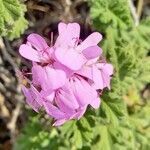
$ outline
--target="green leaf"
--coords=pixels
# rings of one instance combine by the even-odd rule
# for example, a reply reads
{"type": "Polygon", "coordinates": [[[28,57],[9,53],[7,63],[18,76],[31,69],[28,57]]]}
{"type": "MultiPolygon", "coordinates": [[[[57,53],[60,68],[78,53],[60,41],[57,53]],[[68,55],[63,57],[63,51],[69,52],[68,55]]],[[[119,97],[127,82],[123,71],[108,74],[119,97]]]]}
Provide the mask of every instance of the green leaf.
{"type": "Polygon", "coordinates": [[[112,142],[111,139],[107,126],[103,125],[99,125],[96,129],[96,134],[97,132],[100,137],[98,141],[99,142],[93,143],[92,148],[92,150],[98,149],[101,150],[111,150],[112,146],[112,142]]]}
{"type": "Polygon", "coordinates": [[[7,34],[7,37],[11,40],[16,39],[14,38],[19,38],[21,34],[23,34],[26,28],[27,30],[28,27],[28,23],[26,19],[22,16],[23,17],[21,17],[17,20],[12,28],[12,30],[9,30],[7,34]]]}
{"type": "Polygon", "coordinates": [[[74,133],[73,138],[72,136],[71,140],[73,144],[73,147],[77,148],[75,149],[80,148],[78,149],[82,148],[83,143],[82,140],[82,136],[80,130],[76,129],[76,131],[74,133]]]}
{"type": "Polygon", "coordinates": [[[28,24],[24,17],[25,7],[24,5],[20,4],[21,3],[17,0],[0,0],[0,31],[0,35],[3,36],[8,36],[11,40],[19,37],[21,33],[23,33],[26,28],[27,28],[27,24],[28,24]]]}
{"type": "Polygon", "coordinates": [[[79,120],[79,124],[82,129],[86,131],[91,131],[91,128],[89,123],[85,117],[84,117],[79,120]]]}
{"type": "Polygon", "coordinates": [[[100,0],[92,0],[90,1],[92,6],[91,11],[91,16],[94,22],[98,29],[100,29],[105,30],[108,26],[109,23],[109,26],[122,29],[126,29],[128,26],[132,26],[132,22],[133,22],[131,17],[130,10],[128,6],[128,2],[125,0],[106,0],[108,1],[100,0]]]}

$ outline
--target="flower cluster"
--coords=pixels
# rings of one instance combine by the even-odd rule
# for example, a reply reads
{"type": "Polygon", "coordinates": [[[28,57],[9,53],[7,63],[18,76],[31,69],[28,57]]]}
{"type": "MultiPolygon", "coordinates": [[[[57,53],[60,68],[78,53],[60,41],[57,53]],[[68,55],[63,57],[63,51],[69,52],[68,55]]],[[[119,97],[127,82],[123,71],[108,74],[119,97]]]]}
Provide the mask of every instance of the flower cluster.
{"type": "Polygon", "coordinates": [[[39,35],[33,33],[28,36],[26,44],[21,44],[19,51],[22,56],[27,59],[31,61],[33,65],[31,73],[32,75],[32,80],[27,79],[30,86],[26,87],[27,86],[22,85],[22,89],[24,94],[27,102],[37,113],[42,107],[48,115],[52,117],[55,121],[54,125],[57,126],[61,125],[67,121],[71,119],[80,119],[86,111],[87,106],[91,105],[95,109],[99,107],[100,103],[99,92],[106,88],[110,88],[110,84],[111,76],[113,73],[113,67],[105,61],[100,61],[99,59],[102,54],[102,50],[97,44],[101,41],[102,37],[100,33],[95,32],[88,36],[85,40],[81,42],[79,38],[80,32],[80,28],[79,24],[75,23],[71,23],[67,24],[63,23],[59,23],[58,28],[59,35],[54,45],[50,47],[43,38],[39,35]]]}

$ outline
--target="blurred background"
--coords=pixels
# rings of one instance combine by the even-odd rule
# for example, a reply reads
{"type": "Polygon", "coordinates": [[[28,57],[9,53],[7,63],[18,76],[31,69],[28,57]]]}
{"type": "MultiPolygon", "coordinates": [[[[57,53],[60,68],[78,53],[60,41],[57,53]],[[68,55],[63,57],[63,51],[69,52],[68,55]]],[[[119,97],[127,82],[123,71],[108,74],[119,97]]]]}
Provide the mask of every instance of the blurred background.
{"type": "Polygon", "coordinates": [[[78,149],[109,150],[113,149],[124,150],[149,150],[150,146],[149,142],[150,138],[150,85],[150,35],[150,0],[71,0],[1,0],[0,3],[0,88],[0,150],[24,150],[26,149],[31,150],[70,149],[74,150],[78,149]],[[81,26],[81,40],[94,31],[98,31],[102,34],[104,39],[100,45],[103,49],[105,55],[109,62],[113,63],[115,70],[114,78],[112,82],[112,89],[110,93],[105,92],[102,98],[102,105],[98,111],[94,112],[90,110],[86,113],[85,118],[78,122],[72,121],[68,124],[58,129],[51,127],[51,120],[43,114],[36,114],[26,105],[24,97],[21,91],[21,84],[15,72],[18,69],[30,70],[31,64],[20,56],[18,52],[19,46],[26,41],[26,37],[31,33],[38,33],[44,36],[49,44],[52,31],[55,40],[57,36],[57,26],[60,21],[65,22],[78,22],[81,26]]]}

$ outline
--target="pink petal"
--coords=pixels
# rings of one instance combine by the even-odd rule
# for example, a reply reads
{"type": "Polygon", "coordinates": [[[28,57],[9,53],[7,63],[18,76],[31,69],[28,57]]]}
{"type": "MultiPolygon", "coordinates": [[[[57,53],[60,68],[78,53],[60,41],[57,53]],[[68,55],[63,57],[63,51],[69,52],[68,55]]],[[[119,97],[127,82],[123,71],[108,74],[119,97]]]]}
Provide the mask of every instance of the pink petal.
{"type": "Polygon", "coordinates": [[[92,68],[93,67],[89,66],[84,65],[80,70],[76,72],[78,74],[82,76],[91,80],[93,80],[93,75],[92,68]]]}
{"type": "Polygon", "coordinates": [[[38,52],[31,47],[25,44],[22,44],[19,49],[19,53],[22,54],[20,55],[27,59],[32,60],[30,61],[40,62],[41,60],[39,56],[38,52]]]}
{"type": "Polygon", "coordinates": [[[97,98],[97,94],[96,90],[89,85],[88,82],[87,82],[83,79],[79,78],[81,79],[74,78],[72,82],[72,88],[75,96],[78,101],[78,102],[80,106],[84,106],[90,104],[93,99],[97,98]]]}
{"type": "Polygon", "coordinates": [[[96,98],[95,100],[91,101],[90,105],[94,108],[97,109],[99,108],[101,100],[100,102],[100,98],[96,98]]]}
{"type": "MultiPolygon", "coordinates": [[[[78,40],[80,35],[80,27],[78,23],[69,23],[67,27],[67,38],[69,42],[70,40],[70,39],[74,41],[78,40]]],[[[70,46],[74,46],[74,42],[72,42],[70,46]]]]}
{"type": "Polygon", "coordinates": [[[102,35],[100,33],[96,32],[93,33],[86,38],[80,45],[78,45],[77,49],[81,51],[87,48],[92,46],[96,46],[102,39],[102,35]]]}
{"type": "Polygon", "coordinates": [[[32,84],[31,87],[30,87],[33,94],[34,99],[37,101],[40,106],[43,106],[43,100],[40,93],[39,92],[32,84]]]}
{"type": "Polygon", "coordinates": [[[88,66],[90,66],[98,62],[99,58],[100,57],[96,57],[96,58],[88,60],[89,61],[85,64],[88,66]]]}
{"type": "Polygon", "coordinates": [[[57,48],[58,47],[67,48],[68,46],[73,47],[75,46],[75,42],[78,38],[79,39],[80,32],[80,28],[79,24],[75,23],[70,23],[66,26],[68,27],[65,29],[64,24],[60,24],[60,27],[62,27],[62,29],[59,28],[59,30],[61,33],[58,37],[55,43],[55,47],[57,48]],[[63,30],[64,28],[64,32],[63,30]]]}
{"type": "Polygon", "coordinates": [[[48,115],[49,115],[55,119],[62,119],[66,117],[65,115],[66,114],[61,111],[55,106],[49,102],[47,101],[44,102],[44,107],[48,115]]]}
{"type": "Polygon", "coordinates": [[[97,65],[101,72],[103,80],[103,85],[104,87],[108,87],[110,90],[110,84],[111,76],[113,73],[113,66],[110,64],[104,63],[101,63],[97,64],[97,65]]]}
{"type": "Polygon", "coordinates": [[[58,62],[54,62],[53,66],[54,66],[55,69],[62,70],[66,73],[67,78],[68,78],[72,75],[73,75],[74,72],[62,64],[58,62]]]}
{"type": "Polygon", "coordinates": [[[84,114],[87,108],[87,106],[83,106],[85,107],[80,108],[77,112],[72,118],[72,119],[76,119],[77,117],[78,121],[84,114]]]}
{"type": "Polygon", "coordinates": [[[95,65],[92,67],[93,75],[93,80],[94,82],[93,87],[96,89],[101,89],[101,91],[104,87],[104,83],[102,74],[101,70],[99,70],[95,65]]]}
{"type": "Polygon", "coordinates": [[[110,88],[110,83],[111,77],[107,75],[103,74],[103,77],[104,87],[108,87],[109,90],[110,88]]]}
{"type": "Polygon", "coordinates": [[[33,33],[29,35],[27,39],[29,43],[30,42],[32,45],[33,46],[39,51],[43,50],[48,48],[48,46],[44,38],[37,34],[33,33]]]}
{"type": "Polygon", "coordinates": [[[42,97],[46,100],[50,102],[53,102],[54,101],[55,93],[55,92],[51,90],[45,91],[42,90],[40,93],[42,97]]]}
{"type": "Polygon", "coordinates": [[[66,80],[66,75],[64,71],[60,70],[56,69],[58,70],[52,68],[51,66],[47,66],[43,69],[41,77],[41,85],[43,89],[47,91],[47,90],[52,89],[54,90],[59,88],[63,86],[65,84],[66,80]]]}
{"type": "Polygon", "coordinates": [[[93,46],[89,47],[83,50],[82,52],[84,56],[88,59],[92,59],[98,57],[102,54],[102,49],[100,47],[96,46],[93,46]]]}
{"type": "Polygon", "coordinates": [[[67,24],[66,24],[62,22],[58,24],[58,30],[59,34],[63,34],[66,30],[67,28],[67,24]]]}
{"type": "Polygon", "coordinates": [[[67,120],[68,119],[59,119],[61,120],[57,120],[53,125],[54,126],[60,126],[64,124],[67,120]]]}
{"type": "Polygon", "coordinates": [[[70,104],[68,104],[61,96],[61,100],[59,96],[56,96],[56,100],[55,101],[59,109],[66,114],[66,116],[73,114],[75,111],[75,110],[70,108],[70,106],[69,108],[70,104]],[[69,106],[68,106],[68,105],[69,105],[69,106]]]}
{"type": "Polygon", "coordinates": [[[80,54],[73,49],[66,50],[66,49],[57,48],[55,52],[55,55],[56,57],[59,62],[72,70],[79,70],[86,61],[85,57],[81,54],[80,54]]]}
{"type": "Polygon", "coordinates": [[[111,75],[113,74],[113,66],[111,64],[105,63],[101,63],[103,70],[106,74],[111,75]]]}
{"type": "Polygon", "coordinates": [[[73,92],[72,92],[70,83],[68,83],[62,88],[61,88],[57,94],[57,99],[61,101],[65,106],[67,109],[74,110],[79,108],[79,105],[74,95],[73,96],[73,92]]]}
{"type": "Polygon", "coordinates": [[[33,84],[38,85],[40,85],[41,81],[41,73],[43,70],[43,68],[39,65],[37,63],[33,63],[32,72],[32,80],[33,84]]]}
{"type": "Polygon", "coordinates": [[[37,101],[35,95],[31,89],[28,89],[24,86],[22,86],[22,90],[26,98],[26,101],[30,107],[32,107],[33,110],[37,112],[39,111],[37,110],[39,110],[41,106],[40,105],[37,101]]]}
{"type": "Polygon", "coordinates": [[[102,64],[95,64],[97,65],[93,64],[92,66],[84,66],[81,70],[77,71],[77,75],[78,74],[91,80],[88,81],[92,81],[89,83],[92,83],[92,86],[96,89],[101,89],[101,90],[105,88],[106,87],[110,88],[108,87],[110,87],[110,78],[111,80],[110,74],[111,76],[113,72],[113,68],[112,65],[107,65],[109,64],[100,63],[102,64]],[[93,83],[91,82],[93,81],[93,83]]]}

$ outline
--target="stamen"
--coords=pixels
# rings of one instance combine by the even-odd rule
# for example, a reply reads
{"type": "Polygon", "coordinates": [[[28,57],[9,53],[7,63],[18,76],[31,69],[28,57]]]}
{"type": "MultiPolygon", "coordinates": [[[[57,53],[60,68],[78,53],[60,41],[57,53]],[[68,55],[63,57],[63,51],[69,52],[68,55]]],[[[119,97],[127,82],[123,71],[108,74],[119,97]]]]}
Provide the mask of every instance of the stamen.
{"type": "Polygon", "coordinates": [[[21,70],[23,71],[17,70],[16,71],[16,75],[18,76],[19,80],[20,83],[28,88],[30,88],[31,82],[25,75],[27,74],[31,74],[32,73],[28,73],[24,72],[24,69],[21,70]]]}
{"type": "Polygon", "coordinates": [[[51,32],[51,38],[50,47],[54,46],[53,45],[53,38],[54,40],[53,32],[51,32]]]}
{"type": "Polygon", "coordinates": [[[75,37],[71,39],[74,40],[75,38],[74,48],[83,41],[77,37],[75,37]]]}
{"type": "Polygon", "coordinates": [[[43,50],[41,50],[42,54],[43,57],[45,52],[48,56],[48,52],[47,51],[49,47],[48,47],[43,50]]]}
{"type": "Polygon", "coordinates": [[[50,60],[51,58],[51,57],[47,50],[50,48],[48,47],[43,50],[39,51],[40,53],[39,54],[41,58],[43,58],[45,53],[49,58],[50,60]]]}
{"type": "Polygon", "coordinates": [[[21,71],[22,75],[24,76],[28,75],[32,75],[32,73],[30,72],[26,72],[28,71],[27,68],[23,68],[21,71]]]}

